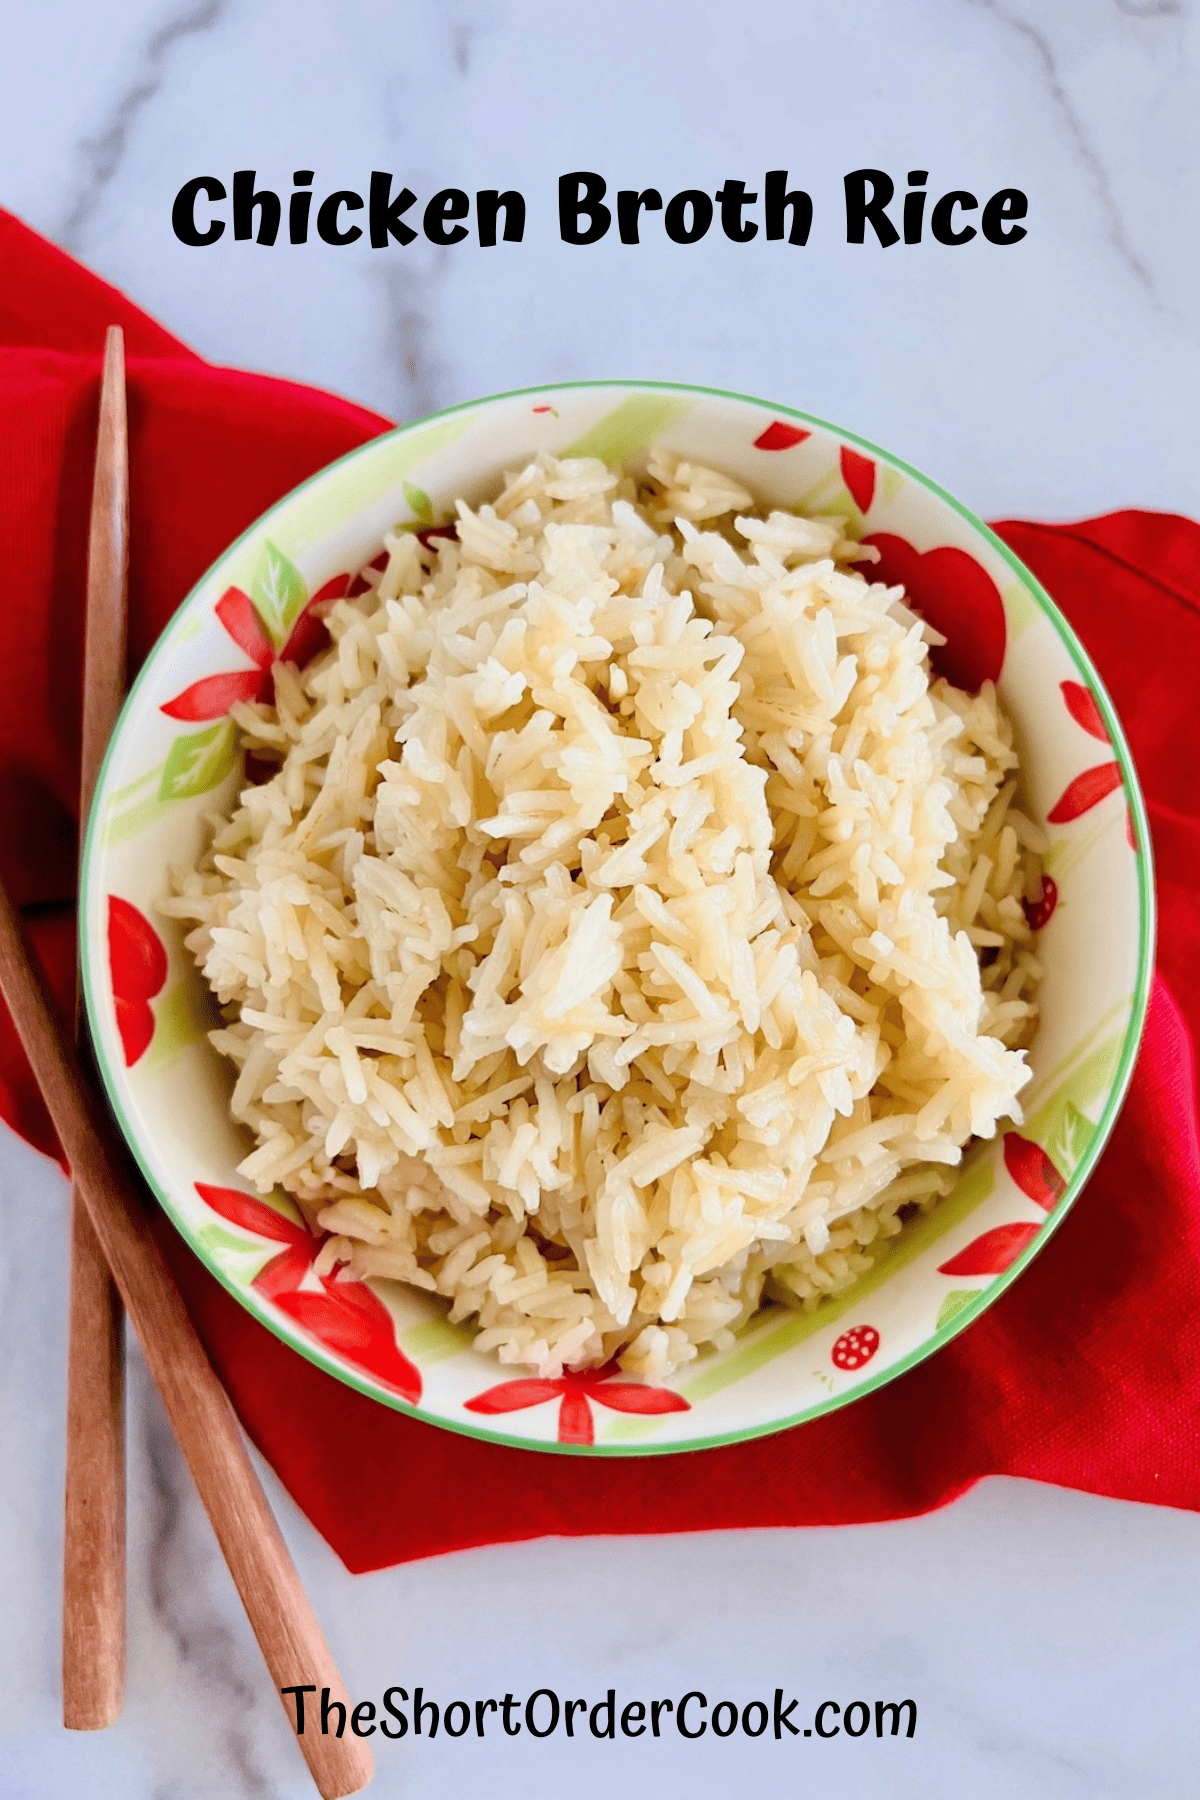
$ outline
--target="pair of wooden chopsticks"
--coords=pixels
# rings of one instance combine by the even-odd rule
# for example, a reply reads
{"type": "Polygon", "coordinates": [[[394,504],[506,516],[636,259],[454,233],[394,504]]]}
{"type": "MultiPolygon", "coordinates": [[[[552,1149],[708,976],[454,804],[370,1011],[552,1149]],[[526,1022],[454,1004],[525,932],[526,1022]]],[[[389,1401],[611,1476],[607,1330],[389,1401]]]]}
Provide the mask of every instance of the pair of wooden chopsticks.
{"type": "MultiPolygon", "coordinates": [[[[238,1427],[160,1250],[147,1228],[139,1177],[27,950],[15,915],[0,885],[0,985],[74,1175],[64,1603],[64,1721],[71,1728],[100,1728],[120,1711],[124,1674],[125,1594],[121,1301],[127,1310],[277,1688],[310,1682],[346,1702],[345,1690],[251,1462],[238,1427]]],[[[128,484],[123,339],[115,326],[107,339],[90,541],[85,671],[83,798],[88,802],[123,686],[128,484]]],[[[372,1778],[373,1760],[361,1740],[306,1734],[298,1741],[324,1800],[355,1794],[372,1778]]]]}

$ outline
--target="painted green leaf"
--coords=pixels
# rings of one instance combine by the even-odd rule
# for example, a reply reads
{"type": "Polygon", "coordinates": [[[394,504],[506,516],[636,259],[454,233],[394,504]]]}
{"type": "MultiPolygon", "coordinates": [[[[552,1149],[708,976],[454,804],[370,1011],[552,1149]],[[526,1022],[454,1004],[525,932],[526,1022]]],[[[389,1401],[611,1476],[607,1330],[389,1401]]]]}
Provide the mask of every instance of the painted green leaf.
{"type": "MultiPolygon", "coordinates": [[[[158,820],[165,808],[157,788],[154,792],[139,802],[129,805],[122,811],[112,810],[104,828],[104,842],[106,846],[118,845],[137,835],[158,820]]],[[[162,765],[152,772],[157,780],[161,780],[162,765]]]]}
{"type": "Polygon", "coordinates": [[[979,1290],[956,1289],[946,1295],[939,1309],[936,1320],[935,1329],[939,1332],[946,1326],[968,1305],[975,1299],[979,1290]]]}
{"type": "Polygon", "coordinates": [[[694,402],[679,396],[663,394],[631,395],[570,444],[557,452],[560,457],[597,457],[612,466],[619,466],[629,461],[667,431],[680,418],[692,410],[694,402]]]}
{"type": "Polygon", "coordinates": [[[294,622],[308,599],[307,589],[297,568],[269,539],[265,544],[251,587],[251,599],[277,648],[283,645],[294,622]]]}
{"type": "Polygon", "coordinates": [[[241,1286],[248,1287],[267,1263],[279,1254],[279,1245],[263,1245],[233,1232],[222,1224],[212,1222],[202,1224],[193,1230],[194,1240],[223,1271],[241,1286]]]}
{"type": "Polygon", "coordinates": [[[840,493],[835,493],[822,503],[821,510],[822,516],[839,516],[845,520],[847,528],[847,535],[856,538],[861,537],[865,521],[864,517],[848,490],[843,489],[840,493]]]}
{"type": "Polygon", "coordinates": [[[402,486],[405,498],[413,514],[425,525],[433,522],[433,509],[431,501],[427,493],[414,483],[404,480],[402,486]]]}
{"type": "Polygon", "coordinates": [[[473,1334],[463,1326],[451,1324],[447,1319],[437,1318],[409,1328],[399,1334],[400,1345],[406,1354],[425,1365],[460,1353],[469,1348],[473,1340],[473,1334]]]}
{"type": "Polygon", "coordinates": [[[115,813],[127,806],[136,803],[151,786],[156,786],[161,772],[161,765],[144,770],[141,774],[125,785],[112,791],[108,800],[109,809],[115,813]]]}
{"type": "Polygon", "coordinates": [[[839,471],[835,465],[799,496],[789,503],[788,510],[799,516],[806,517],[818,514],[823,515],[832,510],[831,496],[841,488],[839,471]]]}
{"type": "Polygon", "coordinates": [[[887,464],[879,464],[881,497],[884,502],[890,502],[896,499],[904,484],[904,479],[900,471],[887,464]]]}
{"type": "Polygon", "coordinates": [[[257,1198],[294,1224],[301,1225],[306,1222],[294,1199],[282,1188],[276,1187],[265,1195],[258,1194],[257,1198]]]}
{"type": "Polygon", "coordinates": [[[235,757],[235,728],[231,721],[218,722],[202,731],[183,735],[175,739],[163,767],[158,796],[159,801],[171,802],[200,795],[218,785],[233,768],[235,757]]]}
{"type": "Polygon", "coordinates": [[[1096,845],[1113,829],[1124,830],[1120,812],[1116,810],[1085,835],[1072,836],[1071,830],[1058,830],[1051,838],[1050,847],[1043,859],[1043,867],[1047,873],[1052,873],[1061,890],[1064,880],[1088,858],[1096,845]]]}
{"type": "Polygon", "coordinates": [[[1045,1101],[1027,1114],[1023,1133],[1034,1141],[1049,1146],[1066,1106],[1073,1105],[1081,1114],[1085,1107],[1098,1101],[1108,1090],[1120,1059],[1124,1033],[1117,1031],[1080,1060],[1045,1101]]]}
{"type": "Polygon", "coordinates": [[[176,982],[158,1002],[155,1009],[156,1029],[147,1063],[148,1068],[166,1067],[188,1043],[197,1041],[220,1024],[220,1016],[214,1000],[205,986],[193,973],[176,982]]]}
{"type": "Polygon", "coordinates": [[[1047,1149],[1049,1156],[1062,1175],[1069,1180],[1078,1165],[1089,1142],[1094,1128],[1091,1122],[1069,1098],[1064,1106],[1061,1118],[1047,1149]]]}
{"type": "Polygon", "coordinates": [[[1014,582],[1004,588],[1001,597],[1004,608],[1008,642],[1015,642],[1025,630],[1042,616],[1036,601],[1023,582],[1014,582]]]}

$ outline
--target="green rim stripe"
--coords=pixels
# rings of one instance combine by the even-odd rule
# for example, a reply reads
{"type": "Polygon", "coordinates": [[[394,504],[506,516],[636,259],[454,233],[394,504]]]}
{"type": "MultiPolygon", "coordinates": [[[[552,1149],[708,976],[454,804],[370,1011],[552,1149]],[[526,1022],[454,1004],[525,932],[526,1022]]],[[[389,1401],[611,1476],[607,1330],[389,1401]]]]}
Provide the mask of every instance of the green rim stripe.
{"type": "Polygon", "coordinates": [[[174,1223],[217,1280],[272,1331],[313,1364],[372,1399],[447,1430],[512,1447],[582,1457],[679,1454],[767,1436],[823,1416],[880,1387],[916,1366],[971,1324],[1017,1278],[1060,1223],[1093,1171],[1128,1091],[1148,1007],[1153,970],[1155,907],[1149,822],[1131,754],[1116,712],[1096,669],[1051,596],[993,530],[931,478],[862,437],[797,409],[733,391],[679,383],[597,380],[557,383],[506,391],[451,407],[368,441],[300,484],[252,524],[204,575],[177,609],[134,681],[98,773],[81,858],[79,913],[80,964],[91,1037],[110,1106],[150,1187],[174,1223]],[[743,403],[772,416],[798,420],[859,447],[937,496],[990,546],[1033,596],[1096,699],[1109,734],[1135,824],[1139,903],[1138,970],[1118,1068],[1104,1109],[1062,1200],[1024,1251],[1004,1273],[909,1354],[846,1391],[791,1416],[721,1434],[657,1444],[572,1446],[514,1435],[422,1411],[364,1381],[314,1343],[295,1336],[282,1316],[252,1299],[193,1243],[192,1228],[157,1179],[120,1101],[119,1072],[111,1057],[103,990],[90,952],[93,902],[91,896],[109,768],[126,714],[168,649],[173,627],[219,568],[306,490],[369,449],[457,414],[479,410],[496,401],[565,392],[608,390],[630,397],[630,391],[703,396],[743,403]]]}

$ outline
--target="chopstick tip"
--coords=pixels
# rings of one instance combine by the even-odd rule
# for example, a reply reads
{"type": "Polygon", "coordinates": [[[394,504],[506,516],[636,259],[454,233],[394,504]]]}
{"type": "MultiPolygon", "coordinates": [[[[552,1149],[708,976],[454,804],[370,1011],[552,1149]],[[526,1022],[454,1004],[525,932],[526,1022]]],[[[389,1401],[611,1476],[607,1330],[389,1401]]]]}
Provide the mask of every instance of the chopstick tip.
{"type": "Polygon", "coordinates": [[[112,324],[106,330],[104,357],[104,380],[107,385],[114,377],[124,376],[124,341],[123,330],[120,325],[112,324]]]}

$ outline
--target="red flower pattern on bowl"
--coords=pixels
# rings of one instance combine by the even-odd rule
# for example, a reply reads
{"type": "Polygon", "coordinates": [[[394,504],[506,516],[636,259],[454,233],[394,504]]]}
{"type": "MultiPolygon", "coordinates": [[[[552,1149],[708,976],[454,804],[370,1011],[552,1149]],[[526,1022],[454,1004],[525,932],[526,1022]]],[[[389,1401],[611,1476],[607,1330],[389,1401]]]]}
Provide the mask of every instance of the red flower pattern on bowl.
{"type": "Polygon", "coordinates": [[[164,945],[148,919],[128,901],[116,895],[109,895],[107,935],[110,979],[118,1030],[127,1067],[133,1066],[145,1052],[153,1037],[156,1022],[150,1002],[164,988],[168,972],[168,959],[164,945]]]}
{"type": "Polygon", "coordinates": [[[1066,1190],[1067,1182],[1043,1148],[1014,1131],[1005,1133],[1003,1144],[1004,1162],[1009,1175],[1025,1195],[1046,1211],[1051,1211],[1066,1190]]]}
{"type": "Polygon", "coordinates": [[[983,566],[965,551],[954,546],[939,546],[920,553],[905,539],[893,533],[879,532],[866,535],[861,542],[878,550],[880,558],[871,573],[872,580],[904,585],[908,605],[947,639],[944,645],[932,647],[929,661],[937,674],[968,691],[977,692],[985,680],[999,681],[1007,646],[1007,624],[1000,591],[983,566]]]}
{"type": "Polygon", "coordinates": [[[556,1398],[560,1400],[557,1441],[563,1444],[590,1446],[594,1441],[594,1422],[590,1404],[594,1401],[610,1409],[631,1414],[654,1415],[690,1410],[689,1403],[675,1391],[626,1380],[616,1380],[617,1367],[613,1360],[599,1368],[565,1372],[557,1378],[525,1377],[501,1383],[464,1402],[466,1410],[485,1415],[495,1415],[539,1405],[556,1398]]]}
{"type": "Polygon", "coordinates": [[[775,420],[764,429],[754,441],[754,447],[767,452],[779,452],[795,447],[811,437],[811,431],[780,420],[775,420]]]}
{"type": "Polygon", "coordinates": [[[267,1262],[250,1285],[273,1303],[311,1337],[415,1406],[423,1391],[420,1373],[399,1348],[391,1315],[367,1283],[326,1275],[306,1281],[326,1234],[318,1236],[255,1197],[240,1191],[196,1182],[194,1187],[205,1204],[230,1224],[284,1246],[279,1255],[267,1262]]]}
{"type": "Polygon", "coordinates": [[[224,717],[236,702],[270,702],[274,692],[274,667],[277,661],[287,661],[303,668],[329,641],[323,617],[335,600],[351,592],[352,578],[348,572],[335,576],[307,601],[295,620],[287,640],[278,651],[250,597],[238,587],[229,587],[213,609],[228,635],[252,662],[253,668],[217,673],[200,679],[159,707],[169,717],[190,722],[211,721],[224,717]]]}
{"type": "MultiPolygon", "coordinates": [[[[1112,760],[1088,768],[1072,780],[1046,816],[1051,823],[1071,822],[1093,808],[1123,784],[1119,762],[1112,760]]],[[[1060,686],[1067,709],[1073,719],[1087,734],[1109,746],[1111,741],[1096,701],[1089,689],[1072,680],[1064,680],[1060,686]]],[[[1132,817],[1127,810],[1127,830],[1130,843],[1136,849],[1132,817]]]]}
{"type": "MultiPolygon", "coordinates": [[[[1000,1275],[1012,1265],[1041,1229],[1041,1221],[1016,1221],[995,1227],[979,1235],[939,1267],[939,1273],[956,1276],[1000,1275]]],[[[1045,1212],[1051,1211],[1066,1190],[1068,1184],[1043,1147],[1011,1130],[1004,1136],[1003,1151],[1005,1166],[1011,1178],[1024,1194],[1045,1212]]]]}
{"type": "Polygon", "coordinates": [[[860,512],[864,515],[869,511],[873,501],[876,485],[876,466],[874,461],[848,446],[842,445],[839,454],[839,464],[844,483],[860,512]]]}

